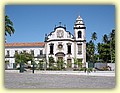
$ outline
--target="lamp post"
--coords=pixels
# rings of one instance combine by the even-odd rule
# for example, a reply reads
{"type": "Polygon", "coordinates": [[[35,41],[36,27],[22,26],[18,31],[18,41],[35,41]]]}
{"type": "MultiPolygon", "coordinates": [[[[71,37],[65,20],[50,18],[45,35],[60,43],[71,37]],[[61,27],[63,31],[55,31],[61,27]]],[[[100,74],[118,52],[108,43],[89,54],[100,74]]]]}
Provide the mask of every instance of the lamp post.
{"type": "Polygon", "coordinates": [[[33,63],[32,73],[34,73],[35,67],[34,60],[33,63]]]}

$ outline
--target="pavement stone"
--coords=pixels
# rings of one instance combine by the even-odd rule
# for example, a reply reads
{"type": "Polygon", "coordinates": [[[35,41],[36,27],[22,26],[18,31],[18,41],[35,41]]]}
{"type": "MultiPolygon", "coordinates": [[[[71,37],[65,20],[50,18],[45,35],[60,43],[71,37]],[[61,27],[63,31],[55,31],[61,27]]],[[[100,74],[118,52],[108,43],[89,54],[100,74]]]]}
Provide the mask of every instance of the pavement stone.
{"type": "MultiPolygon", "coordinates": [[[[93,74],[93,76],[89,74],[88,76],[86,73],[82,72],[80,73],[76,71],[77,72],[65,71],[66,72],[56,71],[53,72],[49,71],[35,71],[34,75],[32,72],[32,71],[25,72],[23,73],[19,73],[19,71],[5,71],[5,80],[4,84],[5,88],[23,88],[21,89],[26,88],[24,89],[29,88],[108,88],[106,89],[110,88],[114,88],[115,86],[115,76],[108,75],[104,76],[100,76],[101,72],[96,72],[94,73],[99,73],[99,76],[93,74]],[[87,75],[84,75],[85,74],[87,75]]],[[[109,73],[107,72],[102,72],[105,73],[103,74],[107,73],[109,73]]],[[[109,72],[110,73],[113,74],[113,72],[109,72]]]]}

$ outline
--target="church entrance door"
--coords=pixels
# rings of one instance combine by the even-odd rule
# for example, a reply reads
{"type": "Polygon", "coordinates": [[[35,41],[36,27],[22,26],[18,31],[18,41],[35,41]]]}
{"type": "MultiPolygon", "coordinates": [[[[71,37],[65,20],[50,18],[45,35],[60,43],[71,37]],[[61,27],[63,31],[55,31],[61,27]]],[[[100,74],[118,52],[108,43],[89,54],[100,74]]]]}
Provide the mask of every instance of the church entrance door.
{"type": "Polygon", "coordinates": [[[58,57],[59,62],[60,61],[63,61],[63,57],[58,57]]]}

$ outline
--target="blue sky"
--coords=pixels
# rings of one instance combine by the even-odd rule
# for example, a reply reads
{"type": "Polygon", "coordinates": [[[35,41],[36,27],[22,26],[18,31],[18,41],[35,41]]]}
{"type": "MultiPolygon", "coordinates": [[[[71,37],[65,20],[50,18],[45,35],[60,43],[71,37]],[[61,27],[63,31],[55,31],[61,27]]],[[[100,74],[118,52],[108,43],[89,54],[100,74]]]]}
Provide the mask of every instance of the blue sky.
{"type": "Polygon", "coordinates": [[[6,5],[5,8],[5,14],[7,14],[14,24],[15,32],[11,37],[9,36],[5,37],[7,38],[7,42],[44,42],[44,38],[46,33],[48,34],[52,31],[54,30],[55,25],[58,25],[60,21],[61,23],[62,21],[62,25],[66,24],[67,31],[69,31],[73,34],[74,34],[74,30],[73,27],[77,17],[79,15],[83,18],[86,28],[86,37],[87,43],[91,38],[91,34],[96,31],[98,39],[97,38],[96,43],[98,42],[102,42],[102,36],[105,34],[109,34],[115,27],[115,6],[113,5],[6,5]]]}

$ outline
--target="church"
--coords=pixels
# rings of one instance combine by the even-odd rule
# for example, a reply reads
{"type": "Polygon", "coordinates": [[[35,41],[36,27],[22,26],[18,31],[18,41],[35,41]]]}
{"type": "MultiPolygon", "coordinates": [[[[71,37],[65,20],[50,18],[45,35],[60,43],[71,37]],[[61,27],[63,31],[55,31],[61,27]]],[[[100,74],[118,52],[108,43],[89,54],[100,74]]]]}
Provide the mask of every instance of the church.
{"type": "Polygon", "coordinates": [[[20,42],[14,43],[5,43],[5,60],[7,60],[9,61],[9,65],[7,67],[8,69],[12,69],[14,68],[15,58],[14,56],[16,52],[20,53],[21,52],[25,52],[32,53],[34,55],[34,59],[36,63],[37,64],[40,60],[44,60],[47,65],[46,67],[49,67],[49,57],[53,57],[56,63],[59,59],[59,61],[63,61],[66,65],[65,64],[65,68],[74,68],[75,63],[74,65],[75,59],[81,61],[83,67],[85,67],[86,63],[86,37],[85,32],[86,28],[82,18],[79,16],[78,16],[73,27],[74,31],[74,35],[67,31],[66,26],[62,26],[61,23],[53,29],[55,30],[50,33],[45,35],[45,40],[44,42],[40,42],[18,43],[20,42]]]}

